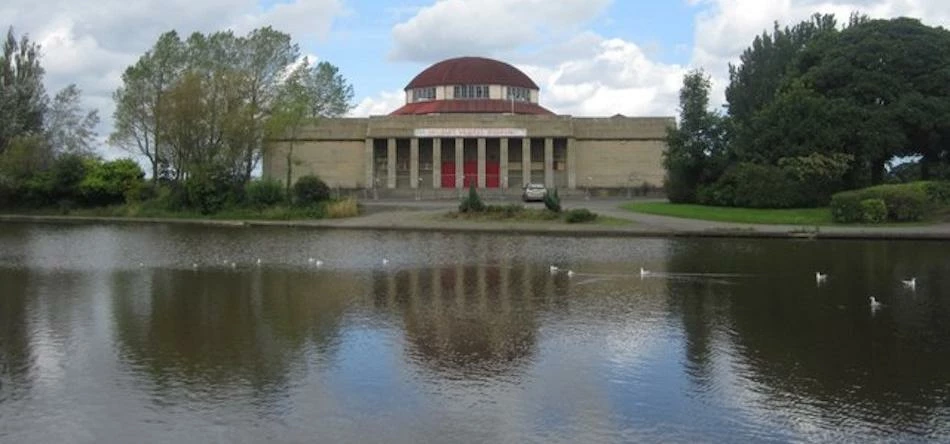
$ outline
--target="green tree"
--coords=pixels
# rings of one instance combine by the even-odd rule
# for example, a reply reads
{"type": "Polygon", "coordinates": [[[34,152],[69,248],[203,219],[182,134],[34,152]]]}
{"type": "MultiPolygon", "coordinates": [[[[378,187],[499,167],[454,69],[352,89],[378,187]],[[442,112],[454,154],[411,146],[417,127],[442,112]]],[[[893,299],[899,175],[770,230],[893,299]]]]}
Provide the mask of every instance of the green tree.
{"type": "Polygon", "coordinates": [[[675,128],[669,128],[667,134],[668,148],[664,155],[663,163],[667,171],[666,188],[669,201],[679,203],[696,202],[698,188],[703,184],[713,182],[722,172],[726,164],[726,129],[727,121],[719,114],[708,109],[711,84],[708,76],[701,69],[686,73],[679,97],[679,122],[675,128]]]}
{"type": "Polygon", "coordinates": [[[40,64],[40,47],[25,35],[18,41],[11,26],[3,43],[3,50],[0,56],[0,154],[6,149],[14,138],[34,134],[41,134],[43,130],[43,119],[48,100],[43,86],[44,71],[40,64]]]}
{"type": "Polygon", "coordinates": [[[74,84],[70,84],[55,96],[46,114],[45,121],[46,133],[52,149],[57,153],[91,155],[93,151],[93,143],[96,135],[95,128],[99,124],[98,110],[91,110],[84,112],[81,107],[81,92],[74,84]]]}

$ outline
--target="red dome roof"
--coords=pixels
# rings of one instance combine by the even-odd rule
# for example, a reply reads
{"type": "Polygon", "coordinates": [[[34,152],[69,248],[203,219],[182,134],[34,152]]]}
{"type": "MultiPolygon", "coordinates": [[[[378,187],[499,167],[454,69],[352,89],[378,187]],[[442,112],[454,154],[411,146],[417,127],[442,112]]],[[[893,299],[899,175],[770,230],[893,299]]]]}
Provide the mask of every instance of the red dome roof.
{"type": "Polygon", "coordinates": [[[417,88],[445,85],[484,85],[495,84],[509,86],[522,87],[536,90],[540,88],[524,73],[511,65],[496,60],[479,57],[461,57],[441,61],[431,66],[420,73],[406,86],[406,90],[417,88]]]}
{"type": "Polygon", "coordinates": [[[468,113],[499,114],[511,113],[518,114],[543,115],[553,115],[554,113],[539,105],[534,103],[503,100],[477,99],[473,100],[437,100],[416,102],[407,104],[391,113],[391,115],[414,115],[437,114],[468,113]]]}

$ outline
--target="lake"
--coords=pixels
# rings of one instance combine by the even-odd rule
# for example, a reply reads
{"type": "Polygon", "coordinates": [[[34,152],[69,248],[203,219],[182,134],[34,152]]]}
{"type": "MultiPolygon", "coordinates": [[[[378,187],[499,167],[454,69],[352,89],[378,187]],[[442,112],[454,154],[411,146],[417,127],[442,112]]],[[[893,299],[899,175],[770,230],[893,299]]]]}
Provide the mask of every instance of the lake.
{"type": "Polygon", "coordinates": [[[263,228],[220,228],[177,225],[0,225],[0,443],[100,442],[582,442],[733,442],[950,441],[950,248],[946,242],[608,238],[263,228]],[[884,304],[872,311],[870,295],[884,304]],[[916,276],[915,289],[901,283],[916,276]],[[815,271],[829,274],[817,283],[815,271]]]}

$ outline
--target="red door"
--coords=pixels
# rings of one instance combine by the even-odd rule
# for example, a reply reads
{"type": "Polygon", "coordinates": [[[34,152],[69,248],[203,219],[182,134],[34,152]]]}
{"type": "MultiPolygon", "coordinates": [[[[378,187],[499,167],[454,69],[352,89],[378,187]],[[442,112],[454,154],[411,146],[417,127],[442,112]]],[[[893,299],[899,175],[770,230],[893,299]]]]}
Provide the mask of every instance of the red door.
{"type": "Polygon", "coordinates": [[[485,168],[486,170],[486,188],[498,188],[500,185],[500,164],[497,162],[486,162],[485,168]]]}
{"type": "Polygon", "coordinates": [[[444,188],[455,188],[456,184],[455,163],[453,162],[443,162],[441,169],[441,186],[444,188]]]}
{"type": "Polygon", "coordinates": [[[464,187],[468,188],[473,185],[477,187],[478,186],[477,177],[477,161],[468,161],[463,164],[464,172],[464,187]]]}

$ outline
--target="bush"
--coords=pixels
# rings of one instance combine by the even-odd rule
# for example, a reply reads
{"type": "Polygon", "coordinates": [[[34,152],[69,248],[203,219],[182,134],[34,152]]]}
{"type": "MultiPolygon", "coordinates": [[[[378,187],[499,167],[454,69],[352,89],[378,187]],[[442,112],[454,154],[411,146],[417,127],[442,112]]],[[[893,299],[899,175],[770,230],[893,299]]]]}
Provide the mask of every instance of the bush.
{"type": "Polygon", "coordinates": [[[915,221],[922,219],[931,213],[936,206],[929,200],[923,182],[883,185],[838,193],[832,197],[831,205],[832,217],[835,222],[850,223],[863,221],[863,209],[860,202],[869,199],[881,199],[884,203],[887,210],[887,220],[895,222],[915,221]]]}
{"type": "Polygon", "coordinates": [[[121,159],[102,163],[94,162],[87,164],[90,169],[79,185],[79,189],[84,201],[89,205],[102,206],[123,203],[130,197],[136,200],[144,187],[144,173],[139,165],[132,159],[121,159]]]}
{"type": "Polygon", "coordinates": [[[502,214],[504,217],[509,218],[513,217],[521,213],[525,210],[524,206],[519,204],[510,204],[506,205],[487,205],[485,211],[488,212],[502,214]]]}
{"type": "Polygon", "coordinates": [[[330,190],[326,183],[318,177],[314,175],[306,175],[299,178],[296,182],[293,187],[294,204],[298,206],[308,206],[329,200],[330,196],[330,190]]]}
{"type": "Polygon", "coordinates": [[[862,222],[870,224],[876,224],[886,222],[888,211],[885,203],[882,199],[876,198],[862,200],[860,203],[862,214],[862,222]]]}
{"type": "Polygon", "coordinates": [[[583,209],[576,209],[568,211],[566,215],[565,221],[568,223],[581,223],[593,221],[597,219],[597,214],[592,212],[587,209],[581,208],[583,209]]]}
{"type": "Polygon", "coordinates": [[[787,173],[777,166],[766,165],[751,163],[740,163],[728,169],[716,182],[711,185],[700,187],[697,194],[698,201],[703,204],[721,206],[729,206],[755,208],[790,208],[800,206],[802,201],[793,182],[787,173]]]}
{"type": "Polygon", "coordinates": [[[474,212],[481,212],[486,210],[486,206],[482,201],[476,190],[474,185],[470,186],[468,196],[461,201],[459,207],[459,213],[474,212]]]}
{"type": "Polygon", "coordinates": [[[326,216],[330,218],[336,218],[353,217],[359,215],[359,208],[356,199],[349,197],[331,202],[326,205],[326,216]]]}
{"type": "Polygon", "coordinates": [[[545,195],[543,201],[546,208],[551,211],[555,213],[559,213],[562,211],[561,202],[556,187],[552,191],[548,191],[545,195]]]}
{"type": "Polygon", "coordinates": [[[271,179],[254,180],[247,184],[245,188],[245,194],[249,205],[257,209],[261,209],[278,204],[284,201],[284,187],[279,181],[271,179]]]}
{"type": "Polygon", "coordinates": [[[938,206],[950,206],[950,181],[931,181],[927,182],[921,182],[929,201],[938,206]]]}

